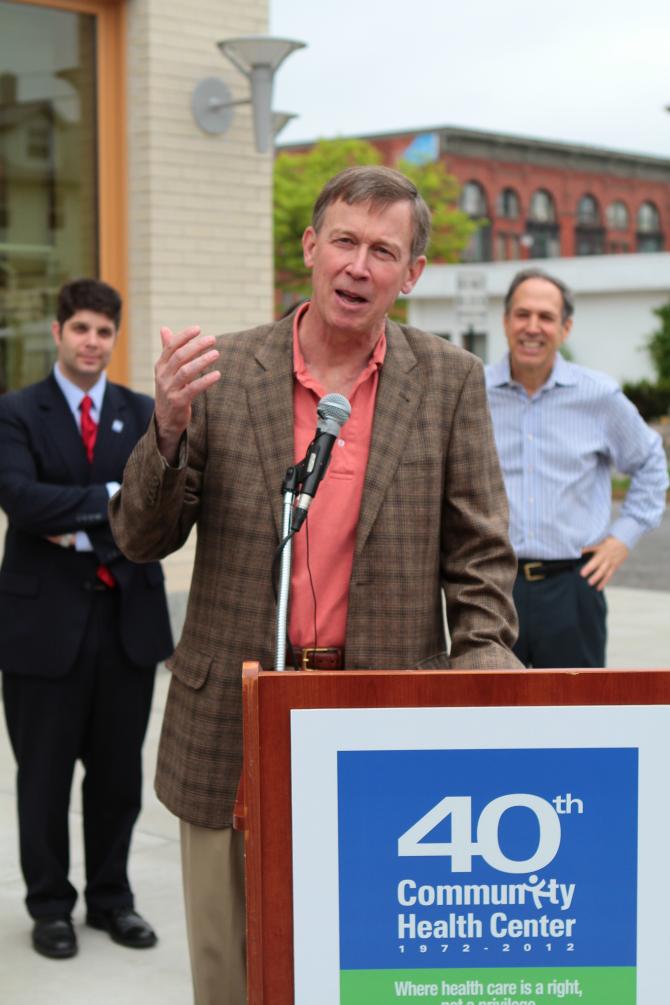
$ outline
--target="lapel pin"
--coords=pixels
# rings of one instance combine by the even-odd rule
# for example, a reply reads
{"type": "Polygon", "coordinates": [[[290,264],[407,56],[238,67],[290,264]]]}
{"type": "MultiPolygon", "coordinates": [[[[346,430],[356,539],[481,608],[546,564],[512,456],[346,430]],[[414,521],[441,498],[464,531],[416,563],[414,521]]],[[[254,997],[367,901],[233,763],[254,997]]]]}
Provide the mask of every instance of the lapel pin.
{"type": "Polygon", "coordinates": [[[111,426],[112,431],[117,432],[115,433],[120,433],[123,429],[124,424],[122,420],[118,419],[114,419],[111,426]]]}

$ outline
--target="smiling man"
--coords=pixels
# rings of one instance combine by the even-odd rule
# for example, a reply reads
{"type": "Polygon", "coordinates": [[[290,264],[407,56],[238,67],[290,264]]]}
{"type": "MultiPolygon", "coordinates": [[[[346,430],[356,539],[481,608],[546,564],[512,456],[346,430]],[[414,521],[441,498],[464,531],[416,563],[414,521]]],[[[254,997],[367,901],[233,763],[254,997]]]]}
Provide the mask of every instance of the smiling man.
{"type": "Polygon", "coordinates": [[[432,335],[391,322],[387,315],[399,293],[410,293],[423,271],[430,224],[429,211],[411,181],[390,168],[349,168],[324,186],[303,239],[304,259],[312,274],[312,298],[286,319],[215,340],[195,326],[177,333],[162,328],[163,351],[156,367],[155,420],[128,462],[121,492],[111,502],[111,522],[120,547],[137,562],[164,556],[181,546],[195,523],[199,535],[185,630],[170,665],[172,676],[159,754],[156,792],[181,821],[183,875],[195,1001],[200,1005],[241,1005],[245,998],[243,844],[230,822],[241,768],[241,669],[243,659],[256,659],[267,669],[274,665],[275,602],[270,574],[281,527],[281,486],[287,468],[302,459],[315,430],[317,401],[328,392],[342,393],[352,405],[303,531],[294,538],[289,633],[296,667],[307,669],[502,668],[519,665],[510,651],[517,627],[510,594],[516,566],[507,538],[507,506],[487,407],[482,364],[473,356],[432,335]],[[448,653],[441,603],[444,593],[451,640],[448,653]]]}
{"type": "Polygon", "coordinates": [[[51,327],[57,356],[52,373],[41,382],[0,398],[0,505],[9,517],[0,578],[0,664],[6,722],[16,761],[21,864],[27,889],[26,906],[33,921],[32,944],[39,954],[61,960],[77,953],[77,938],[71,915],[78,895],[69,878],[68,816],[74,765],[80,759],[86,772],[82,795],[86,882],[87,923],[128,948],[149,948],[157,942],[153,929],[136,911],[127,872],[131,833],[141,805],[141,751],[152,698],[155,664],[173,650],[160,566],[135,566],[118,551],[108,526],[108,496],[117,489],[127,457],[151,418],[152,399],[107,381],[105,371],[118,338],[122,300],[116,290],[99,280],[83,279],[66,284],[58,295],[58,316],[51,327]]]}
{"type": "Polygon", "coordinates": [[[667,463],[659,436],[647,426],[612,378],[566,361],[559,353],[572,328],[574,308],[571,292],[562,282],[537,268],[518,272],[505,297],[504,326],[509,352],[497,365],[487,367],[486,380],[498,448],[510,504],[510,536],[519,561],[514,593],[519,620],[519,636],[514,652],[525,665],[537,667],[601,667],[605,665],[606,629],[606,603],[603,591],[642,534],[660,524],[668,482],[667,463]],[[611,521],[611,469],[631,475],[630,487],[617,520],[611,521]]]}

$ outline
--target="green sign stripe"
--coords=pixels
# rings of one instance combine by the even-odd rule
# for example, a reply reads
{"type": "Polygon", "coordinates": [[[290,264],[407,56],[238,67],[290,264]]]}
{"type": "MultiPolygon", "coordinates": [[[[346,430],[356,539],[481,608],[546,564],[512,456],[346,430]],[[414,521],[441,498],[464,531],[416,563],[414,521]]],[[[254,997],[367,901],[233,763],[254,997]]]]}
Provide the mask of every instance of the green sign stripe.
{"type": "Polygon", "coordinates": [[[528,967],[512,968],[372,970],[341,971],[340,992],[340,1005],[391,1005],[429,1003],[436,1005],[615,1005],[636,1005],[636,969],[632,967],[528,967]]]}

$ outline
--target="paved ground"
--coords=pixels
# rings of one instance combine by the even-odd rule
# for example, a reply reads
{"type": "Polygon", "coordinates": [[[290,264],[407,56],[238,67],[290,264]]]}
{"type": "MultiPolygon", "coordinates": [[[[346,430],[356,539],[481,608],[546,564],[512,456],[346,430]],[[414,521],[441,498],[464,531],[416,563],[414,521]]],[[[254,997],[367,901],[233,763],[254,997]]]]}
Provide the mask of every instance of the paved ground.
{"type": "MultiPolygon", "coordinates": [[[[670,510],[666,510],[660,527],[642,538],[616,576],[615,585],[619,587],[631,587],[641,589],[670,591],[670,510]]],[[[616,513],[620,509],[620,505],[614,508],[616,513]]]]}
{"type": "MultiPolygon", "coordinates": [[[[156,926],[160,939],[157,948],[137,952],[114,945],[106,934],[85,928],[80,905],[74,915],[80,941],[80,954],[72,960],[53,961],[37,956],[30,947],[30,923],[22,905],[23,890],[18,865],[14,794],[14,767],[4,728],[0,725],[0,1005],[188,1005],[192,1002],[181,900],[177,822],[157,803],[151,784],[168,678],[167,672],[161,669],[145,752],[145,806],[136,829],[130,871],[140,911],[156,926]]],[[[670,666],[670,636],[668,630],[670,606],[670,519],[666,518],[662,529],[642,542],[608,594],[610,625],[609,666],[622,668],[670,666]]],[[[76,797],[71,818],[73,849],[73,879],[81,887],[81,818],[76,797]]]]}
{"type": "MultiPolygon", "coordinates": [[[[84,927],[84,907],[78,903],[74,915],[80,946],[78,957],[55,962],[36,955],[30,946],[30,921],[21,902],[24,894],[18,864],[14,793],[14,766],[3,723],[0,729],[0,1005],[188,1005],[192,1000],[181,896],[177,821],[157,802],[152,790],[153,767],[169,672],[161,669],[145,750],[145,805],[135,832],[131,863],[131,877],[139,909],[156,928],[160,941],[153,950],[131,950],[114,944],[107,934],[84,927]]],[[[73,853],[72,872],[74,885],[81,889],[82,863],[81,823],[77,780],[74,789],[76,795],[70,819],[73,853]]]]}

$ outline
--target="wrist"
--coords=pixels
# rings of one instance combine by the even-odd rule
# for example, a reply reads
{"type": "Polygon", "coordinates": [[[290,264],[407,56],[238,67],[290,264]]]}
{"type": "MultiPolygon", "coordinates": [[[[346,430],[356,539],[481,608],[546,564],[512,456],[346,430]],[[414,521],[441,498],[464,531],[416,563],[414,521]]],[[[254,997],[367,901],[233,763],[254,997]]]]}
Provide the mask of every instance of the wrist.
{"type": "Polygon", "coordinates": [[[170,466],[177,466],[178,462],[180,442],[184,433],[184,429],[176,430],[172,430],[163,426],[157,416],[155,418],[155,430],[157,447],[161,455],[170,466]]]}

